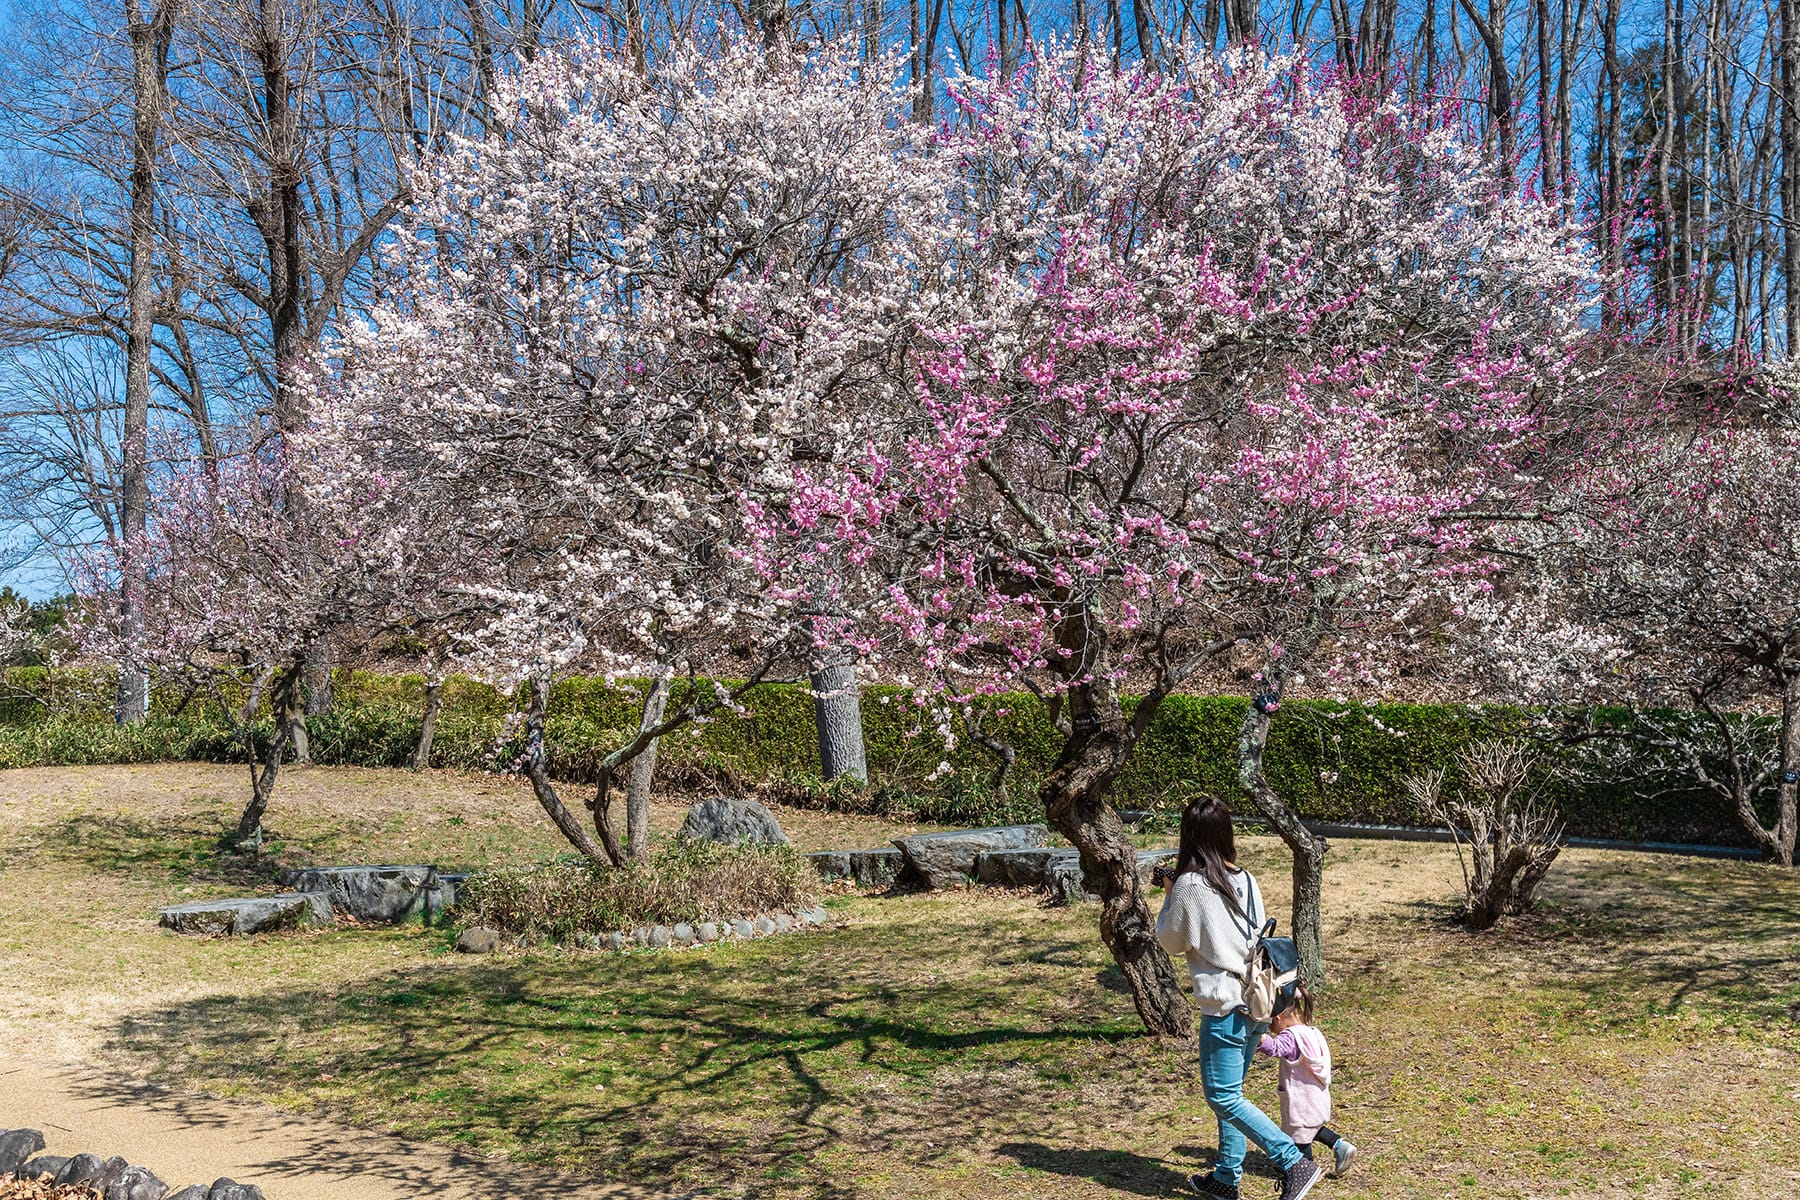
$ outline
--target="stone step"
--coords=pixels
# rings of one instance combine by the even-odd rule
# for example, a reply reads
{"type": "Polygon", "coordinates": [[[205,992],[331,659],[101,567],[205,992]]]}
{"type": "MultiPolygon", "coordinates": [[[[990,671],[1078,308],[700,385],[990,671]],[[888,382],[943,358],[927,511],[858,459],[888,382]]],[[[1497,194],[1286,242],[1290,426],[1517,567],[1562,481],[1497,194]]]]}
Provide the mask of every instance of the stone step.
{"type": "Polygon", "coordinates": [[[296,892],[273,896],[193,902],[159,909],[159,924],[180,933],[208,935],[242,935],[333,924],[333,912],[329,900],[322,894],[296,892]]]}
{"type": "Polygon", "coordinates": [[[324,894],[337,912],[359,921],[397,923],[417,917],[429,921],[454,902],[457,885],[463,876],[440,874],[433,865],[355,865],[309,868],[284,872],[279,881],[296,892],[324,894]]]}

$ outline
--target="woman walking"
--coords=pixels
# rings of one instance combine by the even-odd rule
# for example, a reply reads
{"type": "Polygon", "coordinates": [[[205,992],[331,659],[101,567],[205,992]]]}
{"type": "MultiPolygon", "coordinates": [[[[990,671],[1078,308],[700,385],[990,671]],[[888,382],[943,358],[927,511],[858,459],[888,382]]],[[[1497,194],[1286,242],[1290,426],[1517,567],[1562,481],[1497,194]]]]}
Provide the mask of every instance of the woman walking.
{"type": "Polygon", "coordinates": [[[1255,877],[1238,866],[1229,808],[1216,797],[1201,797],[1188,806],[1181,821],[1179,858],[1158,919],[1157,940],[1170,955],[1185,954],[1192,981],[1195,1005],[1201,1017],[1199,1036],[1200,1076],[1205,1099],[1219,1121],[1218,1154],[1211,1174],[1189,1176],[1188,1185],[1200,1195],[1236,1200],[1248,1141],[1255,1141],[1282,1174],[1281,1200],[1302,1200],[1321,1176],[1321,1171],[1273,1121],[1243,1095],[1243,1082],[1267,1025],[1253,1023],[1245,1006],[1244,981],[1256,932],[1266,910],[1255,877]]]}

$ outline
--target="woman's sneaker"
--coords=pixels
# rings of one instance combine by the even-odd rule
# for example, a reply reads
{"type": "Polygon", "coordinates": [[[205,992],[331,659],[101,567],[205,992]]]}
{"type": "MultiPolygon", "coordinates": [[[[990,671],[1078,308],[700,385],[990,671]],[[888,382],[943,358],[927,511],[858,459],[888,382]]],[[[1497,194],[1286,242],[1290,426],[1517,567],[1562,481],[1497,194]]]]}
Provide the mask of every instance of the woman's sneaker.
{"type": "Polygon", "coordinates": [[[1201,1196],[1216,1197],[1222,1200],[1239,1200],[1239,1190],[1237,1186],[1221,1182],[1209,1173],[1204,1175],[1198,1174],[1190,1175],[1187,1180],[1189,1188],[1201,1196]]]}
{"type": "Polygon", "coordinates": [[[1338,1178],[1347,1174],[1355,1163],[1358,1153],[1357,1147],[1352,1143],[1341,1138],[1333,1145],[1334,1167],[1330,1177],[1338,1178]]]}
{"type": "Polygon", "coordinates": [[[1321,1169],[1310,1159],[1302,1158],[1298,1163],[1288,1169],[1284,1174],[1280,1200],[1302,1200],[1323,1175],[1321,1169]]]}

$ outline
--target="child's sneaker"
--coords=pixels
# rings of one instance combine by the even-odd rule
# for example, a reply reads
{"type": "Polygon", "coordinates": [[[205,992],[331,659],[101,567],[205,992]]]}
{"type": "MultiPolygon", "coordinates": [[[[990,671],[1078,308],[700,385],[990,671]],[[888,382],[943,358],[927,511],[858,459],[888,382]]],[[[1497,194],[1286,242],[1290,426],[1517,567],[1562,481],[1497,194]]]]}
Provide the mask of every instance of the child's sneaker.
{"type": "Polygon", "coordinates": [[[1347,1174],[1355,1163],[1358,1153],[1357,1147],[1347,1140],[1341,1138],[1333,1145],[1333,1153],[1335,1162],[1331,1177],[1338,1178],[1347,1174]]]}
{"type": "Polygon", "coordinates": [[[1239,1200],[1239,1190],[1237,1186],[1224,1183],[1211,1174],[1191,1174],[1187,1180],[1189,1188],[1201,1196],[1216,1197],[1222,1200],[1239,1200]]]}
{"type": "Polygon", "coordinates": [[[1302,1200],[1323,1175],[1321,1170],[1311,1159],[1303,1158],[1284,1173],[1280,1200],[1302,1200]]]}

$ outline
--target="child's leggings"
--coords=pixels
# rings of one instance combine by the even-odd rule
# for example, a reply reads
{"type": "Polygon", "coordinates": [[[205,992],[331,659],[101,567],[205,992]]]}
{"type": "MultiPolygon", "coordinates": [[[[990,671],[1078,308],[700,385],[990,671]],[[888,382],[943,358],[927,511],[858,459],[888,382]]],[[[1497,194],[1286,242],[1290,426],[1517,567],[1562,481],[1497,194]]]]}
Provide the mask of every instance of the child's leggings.
{"type": "MultiPolygon", "coordinates": [[[[1315,1135],[1315,1143],[1321,1145],[1329,1150],[1334,1148],[1340,1139],[1340,1135],[1328,1127],[1320,1127],[1315,1135]]],[[[1312,1159],[1312,1143],[1299,1144],[1299,1149],[1308,1159],[1312,1159]]]]}

